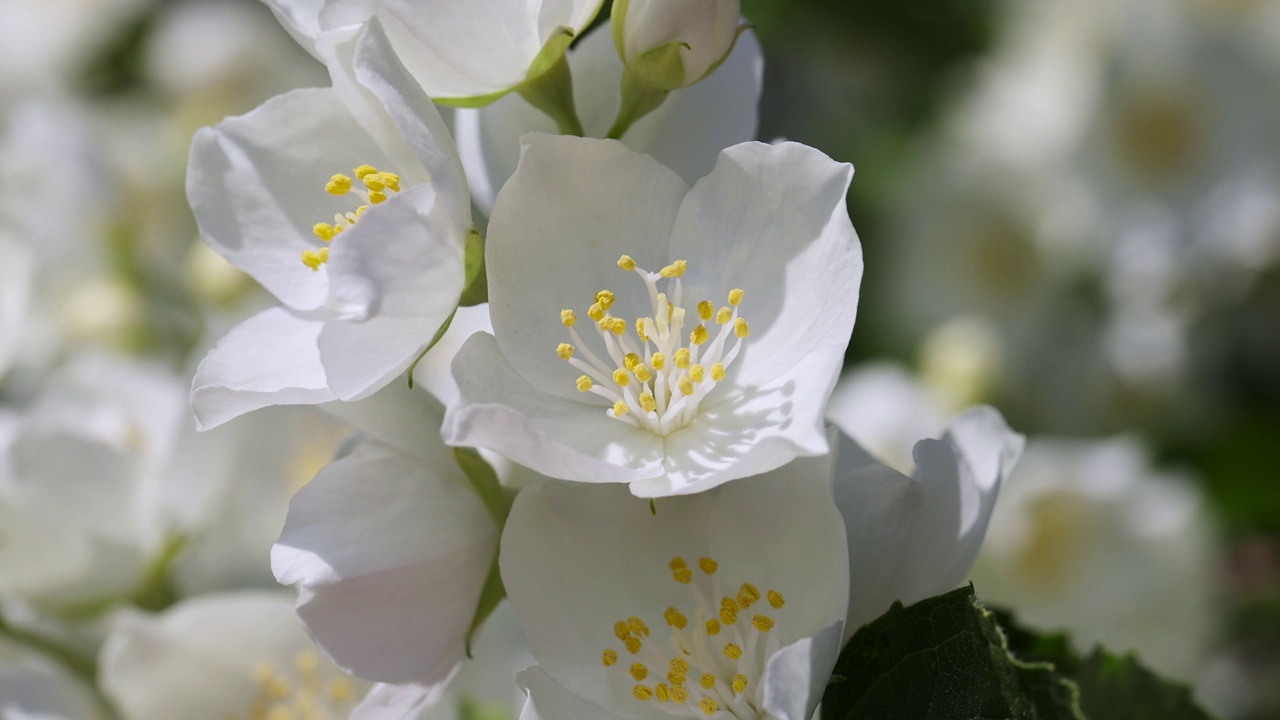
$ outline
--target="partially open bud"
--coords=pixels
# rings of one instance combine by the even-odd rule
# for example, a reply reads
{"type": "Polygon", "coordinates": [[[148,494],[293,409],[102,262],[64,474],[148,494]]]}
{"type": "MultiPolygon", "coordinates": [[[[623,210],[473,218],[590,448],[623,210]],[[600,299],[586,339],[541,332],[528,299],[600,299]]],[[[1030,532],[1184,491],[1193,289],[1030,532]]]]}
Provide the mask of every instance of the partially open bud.
{"type": "Polygon", "coordinates": [[[655,88],[669,91],[694,84],[714,70],[729,54],[739,31],[740,0],[615,0],[612,18],[614,39],[620,55],[631,74],[638,80],[655,88]]]}

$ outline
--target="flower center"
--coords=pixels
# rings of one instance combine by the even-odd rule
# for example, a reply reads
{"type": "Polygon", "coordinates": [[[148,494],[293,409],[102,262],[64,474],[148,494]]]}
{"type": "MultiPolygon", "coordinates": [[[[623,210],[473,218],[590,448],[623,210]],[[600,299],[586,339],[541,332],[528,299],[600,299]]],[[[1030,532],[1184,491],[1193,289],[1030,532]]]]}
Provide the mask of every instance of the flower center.
{"type": "Polygon", "coordinates": [[[321,661],[316,652],[304,651],[296,656],[292,672],[280,668],[270,661],[262,661],[253,669],[253,679],[259,690],[250,703],[247,715],[230,714],[228,720],[335,720],[348,717],[356,702],[355,691],[351,679],[337,672],[322,672],[321,661]]]}
{"type": "Polygon", "coordinates": [[[639,268],[631,257],[624,255],[617,262],[624,271],[634,271],[646,285],[653,313],[629,321],[609,314],[616,295],[608,289],[598,291],[586,314],[593,322],[610,362],[605,362],[588,347],[575,328],[578,319],[574,309],[561,310],[561,323],[566,327],[574,344],[560,343],[557,349],[558,356],[583,373],[576,381],[577,390],[602,396],[612,403],[606,415],[664,437],[694,421],[701,402],[725,376],[749,334],[748,322],[737,314],[745,293],[740,288],[729,291],[726,305],[717,309],[709,299],[698,302],[693,313],[685,311],[681,279],[687,268],[685,260],[677,260],[655,273],[639,268]],[[660,291],[658,284],[664,280],[670,293],[660,291]],[[686,324],[694,325],[686,336],[686,324]]]}
{"type": "Polygon", "coordinates": [[[772,589],[763,594],[751,583],[743,583],[734,591],[717,578],[718,564],[712,557],[699,558],[696,571],[679,555],[668,563],[674,580],[688,588],[692,597],[692,614],[672,605],[662,613],[662,623],[670,629],[669,637],[653,637],[645,620],[635,615],[615,623],[613,630],[622,648],[607,647],[602,654],[602,663],[609,673],[620,674],[637,702],[654,702],[669,715],[680,717],[709,717],[715,714],[745,720],[763,717],[762,678],[767,660],[779,649],[779,643],[769,634],[776,622],[775,616],[786,604],[781,593],[772,589]]]}
{"type": "MultiPolygon", "coordinates": [[[[353,170],[357,179],[363,183],[364,189],[355,187],[352,178],[343,174],[334,174],[326,184],[325,189],[330,195],[342,196],[353,194],[365,201],[353,212],[335,214],[333,224],[317,223],[313,228],[314,234],[325,243],[330,243],[336,235],[355,225],[358,219],[369,207],[386,201],[388,193],[398,193],[400,189],[400,177],[392,173],[379,171],[368,165],[363,165],[353,170]]],[[[328,262],[329,248],[325,246],[301,252],[301,262],[313,271],[318,271],[320,266],[328,262]]]]}

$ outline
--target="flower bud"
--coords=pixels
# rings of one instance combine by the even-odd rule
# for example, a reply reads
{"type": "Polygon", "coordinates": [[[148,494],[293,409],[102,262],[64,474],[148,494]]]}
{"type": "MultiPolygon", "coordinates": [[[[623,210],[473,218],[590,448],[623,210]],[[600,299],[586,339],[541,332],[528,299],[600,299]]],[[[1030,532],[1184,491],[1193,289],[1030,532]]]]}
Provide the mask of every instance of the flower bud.
{"type": "Polygon", "coordinates": [[[641,81],[653,87],[668,91],[692,85],[714,70],[731,51],[738,33],[740,0],[618,0],[614,3],[612,19],[615,44],[628,70],[641,81]]]}

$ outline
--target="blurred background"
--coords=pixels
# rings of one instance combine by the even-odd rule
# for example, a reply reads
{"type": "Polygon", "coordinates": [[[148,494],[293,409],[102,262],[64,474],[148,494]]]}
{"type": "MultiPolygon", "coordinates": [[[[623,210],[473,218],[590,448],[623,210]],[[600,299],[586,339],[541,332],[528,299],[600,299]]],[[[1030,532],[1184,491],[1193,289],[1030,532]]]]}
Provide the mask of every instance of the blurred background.
{"type": "MultiPolygon", "coordinates": [[[[1280,718],[1280,152],[1280,2],[1265,0],[742,0],[767,56],[759,138],[803,141],[857,167],[849,202],[867,262],[858,320],[837,402],[853,408],[864,444],[907,468],[910,444],[971,403],[993,403],[1031,443],[1002,497],[973,580],[980,594],[1041,628],[1070,630],[1083,649],[1098,640],[1192,684],[1201,700],[1225,718],[1280,718]]],[[[14,478],[66,471],[40,465],[51,438],[99,443],[170,478],[200,467],[197,500],[128,487],[127,493],[162,496],[159,528],[138,539],[135,527],[70,527],[65,507],[46,508],[0,471],[0,635],[36,647],[52,633],[91,649],[101,642],[93,603],[124,596],[138,609],[162,609],[189,593],[272,587],[265,555],[289,496],[333,451],[343,431],[310,410],[282,410],[255,425],[193,437],[183,402],[195,362],[233,323],[270,303],[264,293],[199,242],[182,187],[191,133],[291,88],[328,84],[324,70],[296,46],[257,0],[0,0],[0,447],[11,451],[14,478]],[[22,524],[43,512],[58,532],[134,548],[128,588],[95,588],[73,570],[30,586],[31,551],[13,539],[40,530],[22,524]],[[147,410],[123,409],[145,394],[147,410]]],[[[63,663],[92,678],[93,650],[63,663]]]]}

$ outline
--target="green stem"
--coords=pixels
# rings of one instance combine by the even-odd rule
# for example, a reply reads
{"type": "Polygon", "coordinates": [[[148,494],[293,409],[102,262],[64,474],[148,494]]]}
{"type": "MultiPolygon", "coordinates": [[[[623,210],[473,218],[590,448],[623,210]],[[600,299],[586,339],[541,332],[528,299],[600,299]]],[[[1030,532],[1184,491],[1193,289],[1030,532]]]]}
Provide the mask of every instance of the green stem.
{"type": "Polygon", "coordinates": [[[516,90],[526,101],[546,114],[556,122],[560,133],[565,135],[584,136],[584,131],[576,111],[573,93],[572,76],[566,56],[562,54],[546,71],[520,85],[516,90]]]}
{"type": "Polygon", "coordinates": [[[629,69],[624,71],[621,83],[621,105],[614,123],[606,137],[613,139],[620,139],[634,123],[663,104],[670,92],[649,85],[637,79],[629,69]]]}

